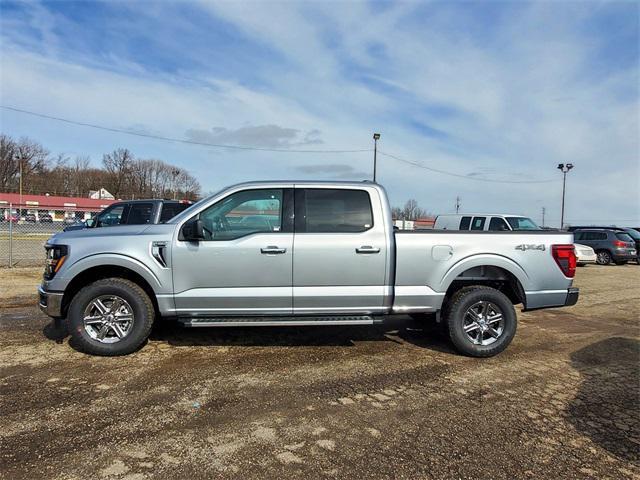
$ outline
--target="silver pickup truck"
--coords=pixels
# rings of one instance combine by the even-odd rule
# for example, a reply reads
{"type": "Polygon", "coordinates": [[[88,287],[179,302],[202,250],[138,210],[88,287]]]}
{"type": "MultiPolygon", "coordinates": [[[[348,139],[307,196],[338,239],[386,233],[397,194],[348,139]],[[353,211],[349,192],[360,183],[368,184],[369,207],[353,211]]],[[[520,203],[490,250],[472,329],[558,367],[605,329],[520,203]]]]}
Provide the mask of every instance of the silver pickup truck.
{"type": "Polygon", "coordinates": [[[466,231],[394,231],[385,188],[370,182],[254,182],[232,186],[197,203],[162,225],[129,225],[65,232],[55,235],[47,242],[44,278],[39,290],[39,308],[53,318],[67,318],[70,333],[81,350],[97,355],[119,355],[133,352],[145,342],[156,319],[174,318],[186,326],[362,325],[380,322],[389,315],[431,316],[442,323],[458,352],[484,358],[504,351],[515,335],[517,323],[514,305],[522,304],[525,310],[574,305],[579,291],[571,287],[576,265],[572,233],[541,231],[470,232],[466,231]]]}

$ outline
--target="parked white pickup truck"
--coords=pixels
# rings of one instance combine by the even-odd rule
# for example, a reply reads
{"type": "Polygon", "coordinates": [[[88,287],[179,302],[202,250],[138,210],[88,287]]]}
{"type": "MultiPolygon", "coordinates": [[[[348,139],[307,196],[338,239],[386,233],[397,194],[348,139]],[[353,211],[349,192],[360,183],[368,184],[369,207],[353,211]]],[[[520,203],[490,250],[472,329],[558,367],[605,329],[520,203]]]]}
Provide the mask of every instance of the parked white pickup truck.
{"type": "Polygon", "coordinates": [[[176,318],[186,326],[360,325],[377,323],[392,314],[433,315],[445,324],[452,342],[461,353],[485,358],[503,351],[515,336],[517,322],[514,304],[523,304],[525,310],[572,305],[578,300],[578,290],[571,287],[576,265],[572,234],[546,231],[471,232],[467,231],[394,231],[385,189],[375,183],[301,182],[259,182],[234,185],[195,204],[163,225],[128,225],[64,232],[53,236],[46,245],[47,261],[39,298],[40,309],[55,318],[66,318],[77,346],[92,354],[117,355],[133,352],[148,338],[153,322],[161,318],[176,318]]]}

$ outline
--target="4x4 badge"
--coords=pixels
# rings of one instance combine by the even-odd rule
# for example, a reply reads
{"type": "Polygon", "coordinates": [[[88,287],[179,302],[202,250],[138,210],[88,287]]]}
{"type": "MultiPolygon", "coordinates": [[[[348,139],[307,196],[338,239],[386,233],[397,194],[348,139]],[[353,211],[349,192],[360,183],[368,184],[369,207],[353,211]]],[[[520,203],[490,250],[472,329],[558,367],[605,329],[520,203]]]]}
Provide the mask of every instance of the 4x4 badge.
{"type": "Polygon", "coordinates": [[[524,251],[529,250],[538,250],[545,251],[545,248],[546,249],[544,244],[534,245],[536,244],[522,244],[515,247],[516,250],[520,250],[524,251]]]}

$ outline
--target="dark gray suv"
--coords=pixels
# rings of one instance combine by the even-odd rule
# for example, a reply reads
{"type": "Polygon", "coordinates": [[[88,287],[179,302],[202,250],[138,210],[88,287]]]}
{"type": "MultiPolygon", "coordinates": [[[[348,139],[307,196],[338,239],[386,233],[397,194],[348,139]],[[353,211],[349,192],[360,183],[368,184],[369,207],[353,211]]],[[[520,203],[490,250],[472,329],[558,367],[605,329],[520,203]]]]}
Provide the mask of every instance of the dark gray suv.
{"type": "Polygon", "coordinates": [[[594,249],[597,255],[597,263],[601,265],[606,265],[614,262],[619,265],[623,264],[636,259],[636,250],[634,240],[626,233],[622,231],[603,229],[581,229],[574,231],[574,242],[589,246],[594,249]]]}

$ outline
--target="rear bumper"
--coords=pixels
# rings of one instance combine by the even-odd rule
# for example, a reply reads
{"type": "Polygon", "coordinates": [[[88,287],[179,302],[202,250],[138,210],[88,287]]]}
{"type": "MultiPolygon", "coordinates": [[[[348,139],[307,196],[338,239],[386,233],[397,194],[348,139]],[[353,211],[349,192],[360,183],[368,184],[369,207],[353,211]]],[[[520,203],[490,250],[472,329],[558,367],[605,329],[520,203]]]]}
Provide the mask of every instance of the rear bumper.
{"type": "Polygon", "coordinates": [[[57,318],[62,317],[62,306],[63,292],[52,292],[44,290],[41,285],[38,289],[39,305],[40,310],[50,317],[57,318]]]}
{"type": "Polygon", "coordinates": [[[575,287],[571,287],[565,290],[538,291],[534,292],[526,292],[526,301],[524,311],[528,311],[549,308],[554,308],[575,305],[579,298],[579,289],[575,287]]]}
{"type": "Polygon", "coordinates": [[[637,252],[636,251],[628,252],[618,252],[615,251],[612,253],[612,257],[614,261],[626,261],[635,260],[638,256],[637,252]]]}
{"type": "Polygon", "coordinates": [[[575,287],[572,287],[568,289],[566,298],[564,306],[571,306],[576,304],[578,300],[579,296],[579,289],[575,287]]]}

